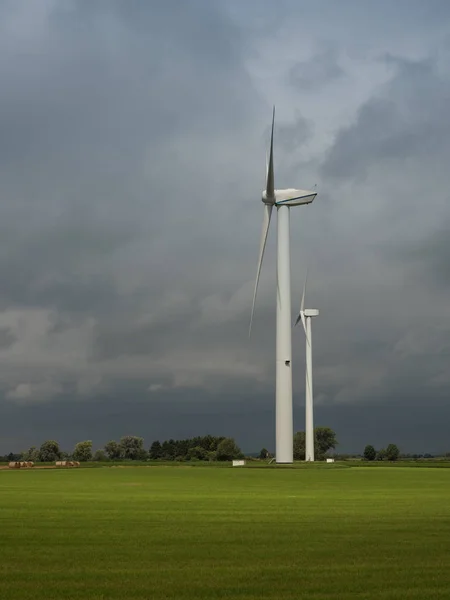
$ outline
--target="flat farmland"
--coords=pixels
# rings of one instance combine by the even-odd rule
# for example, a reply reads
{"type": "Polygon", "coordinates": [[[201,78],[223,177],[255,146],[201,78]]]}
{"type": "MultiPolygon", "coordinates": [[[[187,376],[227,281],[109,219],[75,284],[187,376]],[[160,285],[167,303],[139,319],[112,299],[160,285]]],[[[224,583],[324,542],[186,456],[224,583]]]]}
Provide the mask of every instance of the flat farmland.
{"type": "Polygon", "coordinates": [[[7,600],[82,599],[86,600],[135,599],[293,599],[425,599],[450,598],[450,468],[377,467],[320,468],[199,468],[182,466],[118,467],[61,470],[53,469],[0,471],[0,598],[7,600]]]}

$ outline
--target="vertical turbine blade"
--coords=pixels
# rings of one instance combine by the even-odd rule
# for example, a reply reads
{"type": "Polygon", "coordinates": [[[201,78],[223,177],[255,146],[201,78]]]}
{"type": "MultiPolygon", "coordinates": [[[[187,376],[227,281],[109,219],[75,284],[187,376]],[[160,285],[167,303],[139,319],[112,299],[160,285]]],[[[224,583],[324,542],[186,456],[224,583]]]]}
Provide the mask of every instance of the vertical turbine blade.
{"type": "Polygon", "coordinates": [[[305,295],[306,291],[307,274],[307,270],[306,273],[303,289],[301,301],[299,314],[298,315],[294,326],[296,326],[299,322],[301,319],[307,340],[308,344],[309,343],[306,326],[306,322],[304,314],[305,295]]]}
{"type": "Polygon", "coordinates": [[[307,345],[310,345],[310,342],[307,329],[306,319],[303,311],[302,310],[300,314],[301,318],[301,319],[305,333],[305,334],[307,345]]]}
{"type": "Polygon", "coordinates": [[[256,298],[260,275],[263,258],[270,224],[272,209],[272,205],[268,205],[264,204],[264,216],[262,229],[261,236],[259,257],[257,271],[256,279],[253,298],[251,316],[249,330],[249,336],[250,338],[256,298]]]}
{"type": "Polygon", "coordinates": [[[306,271],[305,279],[303,289],[301,302],[300,311],[303,312],[304,310],[305,295],[306,291],[307,276],[308,272],[306,271]]]}
{"type": "Polygon", "coordinates": [[[275,109],[275,105],[273,108],[273,115],[271,135],[270,150],[269,160],[267,174],[266,192],[267,198],[274,198],[274,177],[273,154],[273,141],[274,127],[275,109]]]}

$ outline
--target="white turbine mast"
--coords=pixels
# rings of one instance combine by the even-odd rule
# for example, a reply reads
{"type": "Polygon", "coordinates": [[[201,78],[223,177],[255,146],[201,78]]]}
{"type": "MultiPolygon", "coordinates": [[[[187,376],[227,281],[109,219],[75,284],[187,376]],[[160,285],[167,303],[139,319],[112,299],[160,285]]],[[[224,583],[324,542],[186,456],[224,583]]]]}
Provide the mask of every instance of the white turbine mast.
{"type": "Polygon", "coordinates": [[[266,170],[266,188],[262,194],[262,201],[264,205],[264,212],[259,255],[250,322],[249,336],[250,337],[258,285],[261,269],[273,207],[277,208],[277,297],[276,338],[276,463],[293,463],[293,420],[291,360],[292,348],[291,338],[290,235],[289,224],[291,207],[312,203],[318,192],[299,189],[275,189],[274,180],[273,146],[275,106],[273,112],[269,159],[266,170]]]}
{"type": "Polygon", "coordinates": [[[319,315],[319,310],[315,309],[304,309],[306,288],[307,274],[306,274],[301,301],[299,314],[295,322],[295,326],[301,321],[304,329],[306,340],[306,371],[305,394],[305,461],[310,462],[314,462],[314,426],[313,403],[313,382],[312,359],[312,342],[311,319],[319,315]]]}

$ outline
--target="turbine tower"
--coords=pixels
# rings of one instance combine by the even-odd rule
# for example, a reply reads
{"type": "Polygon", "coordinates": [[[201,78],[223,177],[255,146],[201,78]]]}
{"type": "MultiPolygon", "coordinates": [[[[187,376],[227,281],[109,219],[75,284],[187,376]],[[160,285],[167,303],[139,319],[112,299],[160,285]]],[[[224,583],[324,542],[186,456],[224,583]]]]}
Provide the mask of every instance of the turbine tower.
{"type": "Polygon", "coordinates": [[[296,320],[295,325],[301,320],[304,328],[306,340],[306,374],[305,397],[305,461],[314,462],[314,427],[313,404],[313,384],[312,361],[312,342],[311,319],[319,315],[319,310],[315,309],[304,309],[306,286],[306,276],[305,278],[299,315],[296,320]]]}
{"type": "Polygon", "coordinates": [[[275,110],[274,106],[273,112],[270,147],[269,161],[266,167],[266,188],[262,194],[262,201],[264,205],[264,213],[259,255],[250,322],[249,337],[250,335],[260,274],[273,207],[277,208],[277,301],[276,324],[276,463],[293,463],[293,418],[291,355],[292,351],[291,334],[290,243],[290,208],[305,204],[310,204],[316,196],[316,192],[300,189],[275,189],[274,184],[273,142],[275,110]]]}

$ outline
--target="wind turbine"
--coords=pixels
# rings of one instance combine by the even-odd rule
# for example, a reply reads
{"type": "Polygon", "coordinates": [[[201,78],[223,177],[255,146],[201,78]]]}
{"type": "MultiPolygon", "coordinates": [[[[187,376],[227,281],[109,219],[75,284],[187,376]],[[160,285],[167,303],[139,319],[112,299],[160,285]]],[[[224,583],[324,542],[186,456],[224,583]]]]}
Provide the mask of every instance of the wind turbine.
{"type": "Polygon", "coordinates": [[[250,335],[260,274],[273,207],[277,208],[277,296],[276,331],[276,463],[293,463],[293,417],[291,356],[292,352],[291,331],[290,246],[290,208],[305,204],[310,204],[316,196],[317,192],[300,189],[275,189],[274,184],[273,143],[275,106],[273,112],[270,147],[269,161],[266,167],[266,188],[262,194],[262,201],[264,205],[264,213],[259,255],[250,322],[249,337],[250,335]]]}
{"type": "Polygon", "coordinates": [[[311,319],[319,315],[319,310],[315,309],[304,309],[307,276],[306,274],[301,301],[300,311],[295,323],[295,327],[301,319],[305,333],[306,341],[306,375],[305,398],[305,461],[314,462],[314,429],[313,406],[313,385],[312,362],[312,342],[311,319]]]}

